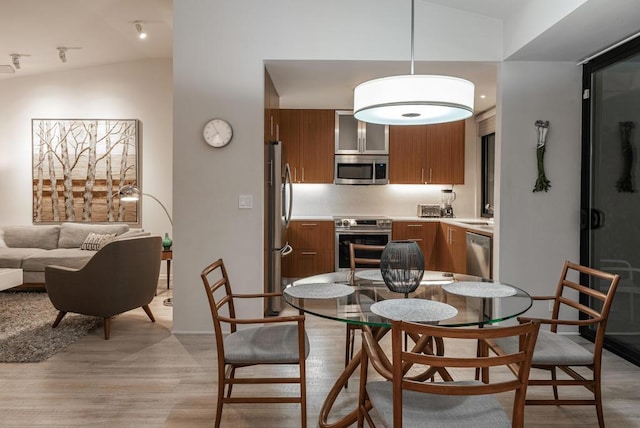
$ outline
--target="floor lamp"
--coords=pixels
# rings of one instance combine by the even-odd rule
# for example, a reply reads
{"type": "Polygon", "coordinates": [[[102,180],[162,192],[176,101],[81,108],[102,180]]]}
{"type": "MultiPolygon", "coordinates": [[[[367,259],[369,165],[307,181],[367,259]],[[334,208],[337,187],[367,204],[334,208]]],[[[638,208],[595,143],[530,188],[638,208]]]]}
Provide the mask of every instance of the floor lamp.
{"type": "MultiPolygon", "coordinates": [[[[150,194],[141,192],[138,188],[132,185],[125,185],[120,188],[118,194],[121,202],[129,202],[138,201],[141,195],[150,197],[154,200],[161,206],[170,222],[171,226],[173,226],[173,222],[171,217],[168,211],[163,203],[156,197],[150,194]]],[[[172,306],[172,299],[169,297],[163,301],[163,304],[167,306],[172,306]]],[[[165,234],[165,239],[168,239],[168,234],[165,234]]]]}

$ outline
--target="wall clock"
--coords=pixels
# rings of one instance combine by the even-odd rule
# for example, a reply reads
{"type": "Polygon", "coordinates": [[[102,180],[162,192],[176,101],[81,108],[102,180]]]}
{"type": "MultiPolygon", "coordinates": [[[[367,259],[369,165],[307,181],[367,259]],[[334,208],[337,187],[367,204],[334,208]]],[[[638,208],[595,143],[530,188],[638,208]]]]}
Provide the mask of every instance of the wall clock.
{"type": "Polygon", "coordinates": [[[231,125],[224,119],[215,118],[206,123],[203,129],[203,136],[205,140],[210,146],[218,148],[226,146],[231,140],[233,135],[233,131],[231,125]]]}

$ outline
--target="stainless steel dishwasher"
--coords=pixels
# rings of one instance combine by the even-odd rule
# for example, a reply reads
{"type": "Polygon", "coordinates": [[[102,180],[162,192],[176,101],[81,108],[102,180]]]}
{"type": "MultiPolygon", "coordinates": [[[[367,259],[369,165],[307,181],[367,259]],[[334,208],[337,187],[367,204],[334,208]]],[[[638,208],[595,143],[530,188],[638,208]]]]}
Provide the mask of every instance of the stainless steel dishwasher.
{"type": "Polygon", "coordinates": [[[487,278],[492,278],[492,238],[487,236],[467,231],[466,236],[466,262],[467,274],[487,278]]]}

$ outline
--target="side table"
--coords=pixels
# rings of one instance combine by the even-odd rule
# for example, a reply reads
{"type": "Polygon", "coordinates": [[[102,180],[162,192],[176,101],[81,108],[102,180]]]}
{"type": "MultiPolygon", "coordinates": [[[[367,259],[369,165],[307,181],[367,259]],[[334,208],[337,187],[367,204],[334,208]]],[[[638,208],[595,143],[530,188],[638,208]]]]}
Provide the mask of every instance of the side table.
{"type": "Polygon", "coordinates": [[[166,270],[167,278],[167,289],[170,289],[170,278],[171,268],[172,254],[172,250],[163,250],[161,254],[161,260],[166,260],[166,264],[167,268],[166,270]]]}

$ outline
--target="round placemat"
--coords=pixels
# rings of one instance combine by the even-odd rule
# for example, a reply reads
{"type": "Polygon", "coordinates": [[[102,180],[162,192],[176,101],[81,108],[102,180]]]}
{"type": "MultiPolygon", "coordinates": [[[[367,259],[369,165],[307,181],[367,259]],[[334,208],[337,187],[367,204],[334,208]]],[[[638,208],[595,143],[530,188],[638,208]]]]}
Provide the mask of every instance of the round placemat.
{"type": "MultiPolygon", "coordinates": [[[[455,280],[451,277],[445,277],[442,273],[438,272],[430,271],[425,271],[421,280],[421,284],[430,285],[447,284],[452,282],[455,280]]],[[[365,269],[367,270],[356,271],[354,274],[355,278],[365,280],[376,282],[384,282],[380,269],[365,269]]]]}
{"type": "Polygon", "coordinates": [[[301,284],[292,286],[285,288],[284,293],[296,298],[319,299],[326,299],[343,297],[352,294],[355,290],[351,287],[343,284],[331,283],[310,283],[306,284],[301,284]]]}
{"type": "Polygon", "coordinates": [[[447,304],[430,300],[409,298],[410,299],[390,299],[374,303],[370,308],[371,312],[382,317],[393,320],[401,320],[415,322],[432,322],[444,320],[456,316],[458,312],[456,308],[447,304]]]}
{"type": "Polygon", "coordinates": [[[508,297],[517,294],[517,290],[513,287],[504,284],[487,282],[457,282],[442,286],[444,290],[452,294],[470,297],[484,297],[489,298],[508,297]]]}
{"type": "Polygon", "coordinates": [[[355,278],[377,282],[384,282],[380,269],[367,269],[365,270],[361,270],[354,273],[355,278]]]}

